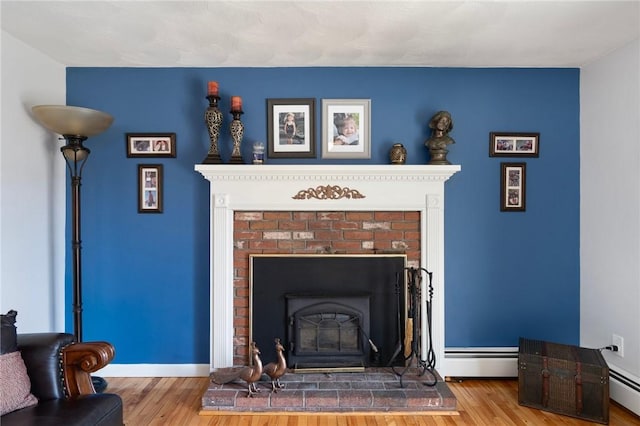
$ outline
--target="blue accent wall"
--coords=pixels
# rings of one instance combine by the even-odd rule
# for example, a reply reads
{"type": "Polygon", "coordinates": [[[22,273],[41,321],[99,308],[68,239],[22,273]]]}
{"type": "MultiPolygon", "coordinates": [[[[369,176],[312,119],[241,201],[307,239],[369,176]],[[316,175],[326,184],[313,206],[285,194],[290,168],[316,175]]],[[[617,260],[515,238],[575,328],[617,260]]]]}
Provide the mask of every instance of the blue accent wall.
{"type": "MultiPolygon", "coordinates": [[[[373,68],[68,68],[67,73],[67,103],[106,111],[116,118],[111,129],[85,142],[91,153],[84,171],[82,184],[84,303],[84,340],[108,340],[117,347],[116,363],[209,363],[209,184],[193,167],[205,158],[209,145],[204,119],[207,81],[218,80],[225,119],[221,144],[229,146],[229,97],[235,95],[243,96],[246,159],[254,140],[267,141],[266,98],[316,98],[317,159],[267,159],[269,163],[388,164],[388,151],[394,142],[402,142],[408,150],[408,164],[426,164],[429,155],[423,144],[429,133],[427,122],[438,109],[451,112],[454,122],[449,160],[463,169],[445,184],[446,316],[446,347],[517,346],[519,336],[575,344],[579,343],[579,69],[373,68]],[[372,160],[321,160],[321,103],[322,99],[371,98],[372,160]],[[526,213],[499,211],[500,162],[527,162],[526,213]],[[137,210],[137,164],[164,164],[164,213],[140,215],[137,210]],[[490,131],[540,132],[540,158],[489,158],[490,131]],[[177,158],[126,158],[125,137],[126,132],[176,132],[177,158]]],[[[66,324],[73,324],[69,311],[66,324]]]]}

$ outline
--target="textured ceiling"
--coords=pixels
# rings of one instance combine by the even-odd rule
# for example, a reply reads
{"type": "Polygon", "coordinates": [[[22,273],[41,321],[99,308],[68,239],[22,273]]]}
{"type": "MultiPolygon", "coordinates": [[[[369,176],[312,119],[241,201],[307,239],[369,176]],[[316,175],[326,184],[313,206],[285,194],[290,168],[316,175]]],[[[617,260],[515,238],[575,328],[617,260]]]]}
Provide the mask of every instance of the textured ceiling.
{"type": "Polygon", "coordinates": [[[1,29],[66,66],[195,67],[361,66],[570,67],[580,67],[640,37],[640,1],[418,1],[31,1],[1,2],[1,29]]]}

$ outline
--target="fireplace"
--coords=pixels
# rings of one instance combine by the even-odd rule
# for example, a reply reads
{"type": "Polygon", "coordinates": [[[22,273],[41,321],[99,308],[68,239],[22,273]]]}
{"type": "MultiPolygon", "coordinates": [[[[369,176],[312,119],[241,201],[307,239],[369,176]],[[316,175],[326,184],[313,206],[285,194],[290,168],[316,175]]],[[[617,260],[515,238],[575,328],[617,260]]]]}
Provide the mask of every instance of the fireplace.
{"type": "Polygon", "coordinates": [[[369,305],[370,295],[350,296],[331,296],[291,294],[285,295],[287,310],[287,317],[289,324],[287,336],[288,344],[288,364],[295,371],[330,368],[343,369],[354,368],[363,368],[368,365],[369,351],[368,341],[370,316],[369,305]]]}
{"type": "Polygon", "coordinates": [[[398,294],[397,285],[404,287],[405,281],[403,271],[407,264],[407,256],[402,254],[355,254],[349,255],[327,254],[258,254],[249,256],[250,276],[250,340],[255,342],[262,351],[268,354],[275,338],[281,339],[286,349],[288,365],[299,369],[318,368],[336,368],[384,366],[390,361],[400,338],[399,331],[404,329],[406,299],[398,294]]]}
{"type": "MultiPolygon", "coordinates": [[[[196,169],[210,182],[210,260],[211,318],[210,332],[211,356],[210,369],[234,365],[234,349],[248,344],[235,338],[234,299],[234,282],[237,278],[233,252],[247,248],[236,246],[234,235],[234,213],[244,211],[348,211],[417,211],[420,217],[420,258],[418,266],[426,268],[433,273],[434,294],[433,307],[433,347],[439,362],[444,362],[444,182],[460,170],[460,166],[386,165],[226,165],[196,165],[196,169]]],[[[426,324],[422,324],[422,346],[426,347],[426,324]]],[[[446,365],[438,364],[438,370],[446,369],[446,365]]],[[[422,305],[426,304],[423,291],[422,305]]]]}

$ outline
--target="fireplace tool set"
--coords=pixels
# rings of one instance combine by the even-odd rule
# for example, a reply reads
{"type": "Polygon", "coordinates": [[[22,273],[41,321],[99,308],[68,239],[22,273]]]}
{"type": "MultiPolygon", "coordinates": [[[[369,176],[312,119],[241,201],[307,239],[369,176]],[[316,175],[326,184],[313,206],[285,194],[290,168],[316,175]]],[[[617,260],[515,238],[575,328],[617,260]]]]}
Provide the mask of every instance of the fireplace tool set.
{"type": "Polygon", "coordinates": [[[428,370],[433,377],[433,381],[424,383],[428,386],[435,386],[437,382],[436,375],[434,371],[436,362],[432,339],[432,304],[433,296],[432,273],[423,268],[417,268],[409,267],[396,274],[398,342],[396,349],[388,364],[399,378],[400,386],[404,388],[403,377],[415,360],[421,372],[419,376],[424,375],[428,370]],[[421,359],[420,334],[421,320],[421,292],[422,270],[428,275],[428,296],[426,306],[426,316],[428,339],[428,346],[425,359],[421,359]],[[407,317],[403,343],[401,296],[408,295],[407,317]],[[402,289],[400,276],[408,270],[408,278],[406,288],[402,289]],[[393,362],[403,356],[404,366],[401,371],[397,369],[393,362]]]}

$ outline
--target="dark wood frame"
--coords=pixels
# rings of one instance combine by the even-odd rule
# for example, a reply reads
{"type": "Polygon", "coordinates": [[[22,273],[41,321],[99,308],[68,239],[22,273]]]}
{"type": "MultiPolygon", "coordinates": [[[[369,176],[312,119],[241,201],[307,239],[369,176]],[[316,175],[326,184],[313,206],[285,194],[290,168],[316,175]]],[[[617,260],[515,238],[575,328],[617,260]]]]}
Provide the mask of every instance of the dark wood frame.
{"type": "Polygon", "coordinates": [[[161,157],[167,157],[176,158],[176,133],[127,133],[125,138],[126,144],[126,149],[127,157],[144,157],[148,158],[161,157]],[[158,150],[156,144],[161,141],[167,142],[167,150],[158,150]],[[136,145],[141,143],[148,146],[148,149],[138,149],[136,145]]]}
{"type": "Polygon", "coordinates": [[[490,140],[489,153],[490,157],[539,157],[539,133],[500,132],[490,132],[490,140]],[[511,149],[503,149],[499,148],[500,141],[504,141],[507,140],[512,143],[511,149]],[[531,142],[532,146],[530,150],[522,150],[518,148],[528,142],[531,142]]]}
{"type": "Polygon", "coordinates": [[[163,209],[163,164],[138,164],[138,213],[162,213],[163,209]],[[151,171],[156,171],[156,180],[155,185],[148,186],[144,174],[151,171]],[[155,191],[155,203],[151,206],[146,205],[145,200],[148,194],[148,191],[155,191]]]}
{"type": "MultiPolygon", "coordinates": [[[[269,158],[316,158],[315,125],[315,98],[290,98],[288,99],[267,99],[267,154],[269,158]],[[281,122],[280,115],[288,112],[304,113],[303,121],[304,125],[303,129],[304,143],[300,144],[286,145],[280,144],[281,136],[281,122]]],[[[297,130],[297,134],[301,133],[297,130]]]]}
{"type": "Polygon", "coordinates": [[[526,209],[526,163],[501,163],[501,180],[500,203],[500,210],[507,212],[524,212],[526,209]],[[515,182],[509,174],[512,172],[519,171],[519,178],[515,182]],[[516,198],[510,198],[513,196],[517,196],[517,202],[513,201],[516,198]]]}

